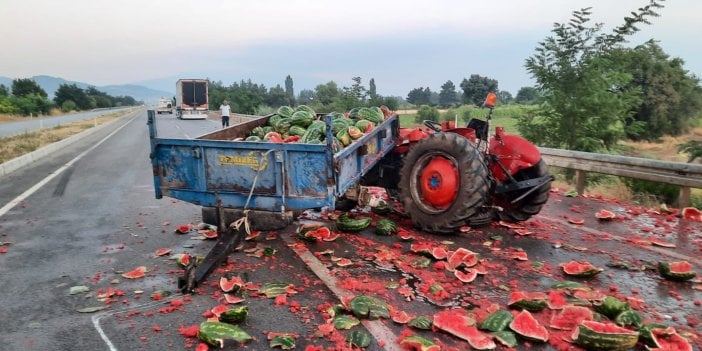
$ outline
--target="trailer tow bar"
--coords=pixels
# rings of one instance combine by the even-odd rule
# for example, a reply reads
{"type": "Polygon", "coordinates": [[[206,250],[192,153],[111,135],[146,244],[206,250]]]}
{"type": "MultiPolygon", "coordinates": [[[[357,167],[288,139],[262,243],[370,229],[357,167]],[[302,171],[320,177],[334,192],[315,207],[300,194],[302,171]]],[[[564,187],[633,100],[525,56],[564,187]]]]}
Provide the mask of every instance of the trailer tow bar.
{"type": "Polygon", "coordinates": [[[215,245],[208,253],[201,263],[196,265],[196,260],[192,260],[192,263],[187,267],[184,275],[178,279],[178,288],[184,293],[192,293],[197,285],[238,246],[242,239],[246,234],[246,229],[234,224],[230,225],[219,238],[215,245]]]}

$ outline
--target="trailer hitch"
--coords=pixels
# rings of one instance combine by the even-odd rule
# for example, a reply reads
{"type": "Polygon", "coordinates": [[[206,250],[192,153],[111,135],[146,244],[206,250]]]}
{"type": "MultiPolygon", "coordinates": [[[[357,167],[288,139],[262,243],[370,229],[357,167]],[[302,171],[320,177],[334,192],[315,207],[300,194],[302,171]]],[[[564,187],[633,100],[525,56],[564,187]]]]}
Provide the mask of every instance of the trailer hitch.
{"type": "Polygon", "coordinates": [[[185,293],[192,293],[197,285],[219,264],[237,247],[246,233],[244,228],[236,226],[232,222],[220,236],[212,249],[208,253],[204,259],[199,264],[195,263],[199,260],[192,260],[191,264],[187,267],[184,275],[178,278],[178,289],[185,293]]]}

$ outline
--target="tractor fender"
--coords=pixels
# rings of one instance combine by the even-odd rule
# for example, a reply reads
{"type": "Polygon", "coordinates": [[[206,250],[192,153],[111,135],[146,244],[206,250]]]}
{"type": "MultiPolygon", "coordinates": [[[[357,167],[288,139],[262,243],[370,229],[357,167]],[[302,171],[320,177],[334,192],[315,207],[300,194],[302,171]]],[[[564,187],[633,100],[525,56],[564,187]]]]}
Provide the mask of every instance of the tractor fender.
{"type": "Polygon", "coordinates": [[[503,129],[498,127],[495,134],[491,137],[489,150],[490,154],[496,157],[496,162],[490,166],[492,174],[498,181],[502,182],[508,179],[508,175],[503,171],[503,167],[512,176],[521,170],[529,168],[537,164],[541,158],[541,154],[537,147],[527,140],[520,136],[511,134],[505,133],[503,129]]]}

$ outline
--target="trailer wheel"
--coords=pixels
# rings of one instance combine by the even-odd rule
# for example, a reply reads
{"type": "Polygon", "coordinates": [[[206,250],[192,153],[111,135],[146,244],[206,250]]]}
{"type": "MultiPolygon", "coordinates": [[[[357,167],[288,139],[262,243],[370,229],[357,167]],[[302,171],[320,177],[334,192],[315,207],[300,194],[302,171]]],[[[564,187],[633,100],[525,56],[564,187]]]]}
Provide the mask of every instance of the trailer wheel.
{"type": "Polygon", "coordinates": [[[436,133],[420,141],[410,149],[403,161],[403,165],[400,174],[400,197],[407,212],[415,225],[424,231],[442,233],[455,233],[460,227],[469,223],[471,218],[480,215],[488,197],[490,183],[488,177],[488,170],[478,149],[463,136],[453,133],[436,133]]]}
{"type": "MultiPolygon", "coordinates": [[[[549,182],[533,192],[517,203],[512,204],[511,201],[524,194],[527,190],[518,191],[502,194],[496,194],[494,199],[495,205],[503,208],[503,211],[496,211],[498,219],[513,222],[527,221],[531,216],[538,214],[548,199],[551,187],[551,183],[549,182]]],[[[544,161],[540,160],[536,165],[518,172],[513,176],[517,181],[520,181],[537,178],[549,175],[548,168],[544,161]]]]}

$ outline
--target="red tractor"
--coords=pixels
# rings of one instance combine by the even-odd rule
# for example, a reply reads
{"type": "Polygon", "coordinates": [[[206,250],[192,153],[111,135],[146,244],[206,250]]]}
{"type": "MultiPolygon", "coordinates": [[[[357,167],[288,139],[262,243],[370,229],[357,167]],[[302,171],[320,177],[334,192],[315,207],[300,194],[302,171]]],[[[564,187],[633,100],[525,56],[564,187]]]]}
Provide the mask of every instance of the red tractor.
{"type": "Polygon", "coordinates": [[[457,127],[451,122],[424,121],[425,127],[410,129],[401,128],[395,149],[362,179],[362,184],[382,186],[398,195],[406,213],[417,227],[425,231],[441,233],[454,233],[464,226],[481,226],[496,220],[515,222],[524,221],[539,212],[548,199],[552,178],[537,148],[527,140],[519,136],[506,133],[502,127],[496,127],[494,135],[488,137],[488,128],[496,102],[496,95],[490,92],[483,105],[489,109],[486,120],[471,119],[466,127],[457,127]]]}

